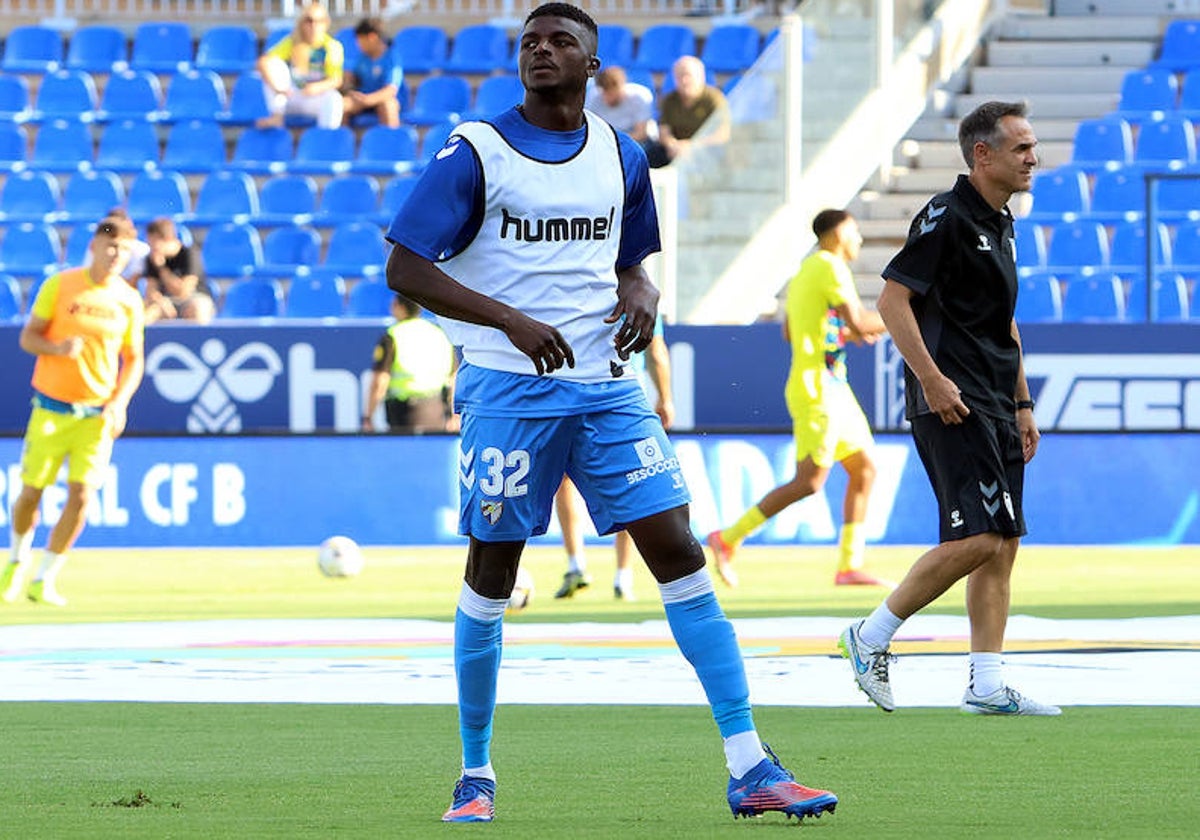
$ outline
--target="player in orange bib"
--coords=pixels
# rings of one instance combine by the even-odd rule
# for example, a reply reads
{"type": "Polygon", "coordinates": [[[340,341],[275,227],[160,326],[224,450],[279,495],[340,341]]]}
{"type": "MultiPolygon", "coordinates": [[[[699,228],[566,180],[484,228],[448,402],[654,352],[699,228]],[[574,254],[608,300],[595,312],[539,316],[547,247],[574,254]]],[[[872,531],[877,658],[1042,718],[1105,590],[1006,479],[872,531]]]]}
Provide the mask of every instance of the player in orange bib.
{"type": "Polygon", "coordinates": [[[31,601],[63,606],[67,603],[56,591],[55,580],[83,526],[92,489],[102,483],[109,464],[113,441],[125,429],[127,405],[144,376],[144,314],[140,294],[121,277],[137,235],[128,217],[108,216],[99,223],[90,245],[91,266],[65,270],[48,278],[38,292],[20,336],[20,348],[37,357],[32,380],[34,391],[22,458],[22,490],[13,505],[10,561],[0,572],[0,596],[6,602],[16,601],[24,590],[31,601]],[[26,591],[24,582],[32,556],[32,545],[43,490],[54,482],[64,460],[68,466],[68,498],[50,534],[44,559],[26,591]]]}

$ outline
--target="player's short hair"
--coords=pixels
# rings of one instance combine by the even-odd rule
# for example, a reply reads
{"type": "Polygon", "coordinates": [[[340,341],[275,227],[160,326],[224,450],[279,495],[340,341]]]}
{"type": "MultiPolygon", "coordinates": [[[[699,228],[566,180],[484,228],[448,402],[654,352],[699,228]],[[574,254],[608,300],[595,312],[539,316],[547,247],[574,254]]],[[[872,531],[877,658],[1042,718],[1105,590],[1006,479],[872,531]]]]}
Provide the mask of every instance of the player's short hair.
{"type": "Polygon", "coordinates": [[[110,214],[101,219],[97,225],[93,238],[104,236],[119,240],[124,239],[137,239],[137,232],[136,228],[128,216],[120,216],[110,214]]]}
{"type": "Polygon", "coordinates": [[[382,38],[385,38],[385,32],[383,23],[381,18],[375,17],[368,17],[360,20],[356,25],[353,31],[355,36],[364,36],[372,34],[378,35],[382,38]]]}
{"type": "Polygon", "coordinates": [[[621,89],[627,83],[627,74],[620,66],[611,66],[601,70],[597,75],[595,81],[597,86],[606,91],[621,89]]]}
{"type": "Polygon", "coordinates": [[[420,306],[415,302],[400,292],[395,293],[393,303],[399,307],[410,315],[417,315],[420,311],[420,306]]]}
{"type": "Polygon", "coordinates": [[[580,7],[561,2],[550,2],[536,7],[530,12],[525,21],[526,24],[533,19],[551,16],[569,19],[581,24],[588,32],[592,39],[591,49],[594,53],[598,43],[598,26],[592,17],[580,7]]]}
{"type": "Polygon", "coordinates": [[[974,147],[976,143],[983,142],[995,149],[1001,140],[1000,122],[1003,118],[1011,116],[1025,118],[1028,112],[1028,105],[1023,101],[1015,102],[989,101],[980,105],[964,118],[959,125],[958,137],[961,153],[969,169],[974,167],[974,147]]]}
{"type": "Polygon", "coordinates": [[[153,235],[165,239],[174,239],[177,235],[177,230],[173,221],[167,217],[157,217],[147,224],[146,230],[147,236],[153,235]]]}
{"type": "Polygon", "coordinates": [[[829,208],[817,213],[812,222],[812,231],[819,239],[827,233],[835,229],[852,216],[847,210],[829,208]]]}

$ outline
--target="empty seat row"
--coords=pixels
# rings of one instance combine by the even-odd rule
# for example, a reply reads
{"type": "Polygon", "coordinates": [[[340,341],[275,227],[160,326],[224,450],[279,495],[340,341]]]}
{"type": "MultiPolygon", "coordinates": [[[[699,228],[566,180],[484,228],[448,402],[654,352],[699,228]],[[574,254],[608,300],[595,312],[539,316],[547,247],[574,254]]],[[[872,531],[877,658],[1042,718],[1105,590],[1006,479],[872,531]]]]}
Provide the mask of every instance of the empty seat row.
{"type": "MultiPolygon", "coordinates": [[[[239,25],[212,27],[196,38],[189,24],[176,21],[148,21],[138,26],[130,43],[121,30],[105,25],[84,26],[65,40],[60,30],[35,25],[14,27],[5,41],[0,69],[23,73],[47,73],[63,67],[107,73],[127,67],[170,75],[193,66],[230,74],[251,70],[260,52],[288,33],[289,29],[274,29],[260,45],[254,29],[239,25]]],[[[730,73],[745,71],[759,55],[763,40],[757,29],[745,23],[728,23],[714,27],[701,42],[689,26],[667,23],[650,26],[638,37],[626,25],[601,24],[598,53],[606,66],[614,64],[665,73],[681,55],[698,54],[715,72],[730,73]]],[[[391,46],[406,71],[420,74],[441,71],[482,74],[515,69],[520,44],[510,42],[506,28],[487,24],[467,25],[452,36],[437,26],[412,26],[398,30],[391,46]]],[[[334,33],[346,51],[347,64],[353,63],[357,46],[351,26],[334,33]]]]}
{"type": "Polygon", "coordinates": [[[1175,114],[1195,117],[1200,111],[1200,59],[1191,68],[1182,73],[1166,67],[1156,66],[1129,71],[1123,78],[1115,114],[1133,122],[1153,121],[1175,114]]]}
{"type": "Polygon", "coordinates": [[[1153,300],[1149,297],[1145,274],[1134,271],[1122,272],[1089,268],[1070,272],[1035,272],[1021,278],[1015,317],[1018,323],[1096,322],[1108,323],[1131,322],[1175,322],[1200,320],[1200,312],[1194,303],[1194,292],[1189,290],[1196,282],[1177,271],[1157,272],[1153,279],[1153,300]]]}
{"type": "Polygon", "coordinates": [[[1124,221],[1113,226],[1111,236],[1106,225],[1090,220],[1073,220],[1042,226],[1025,218],[1015,225],[1018,269],[1022,273],[1045,268],[1050,269],[1084,267],[1142,267],[1146,265],[1147,248],[1152,246],[1155,266],[1174,267],[1189,272],[1200,272],[1200,221],[1184,222],[1175,227],[1173,236],[1171,227],[1163,223],[1156,223],[1156,236],[1148,244],[1146,224],[1142,220],[1124,221]]]}
{"type": "Polygon", "coordinates": [[[1074,164],[1066,164],[1036,176],[1031,192],[1033,202],[1028,217],[1041,222],[1086,218],[1105,221],[1142,218],[1147,212],[1147,178],[1151,180],[1151,194],[1156,214],[1165,221],[1177,221],[1200,217],[1200,167],[1191,166],[1174,169],[1132,164],[1101,170],[1091,177],[1086,170],[1074,164]]]}
{"type": "MultiPolygon", "coordinates": [[[[1133,124],[1121,117],[1112,115],[1098,118],[1081,120],[1075,129],[1071,163],[1091,176],[1104,169],[1116,169],[1133,164],[1170,169],[1185,168],[1197,163],[1197,117],[1200,117],[1200,96],[1197,109],[1190,118],[1182,115],[1168,116],[1161,120],[1139,124],[1133,124]]],[[[1200,91],[1200,79],[1196,87],[1200,91]]]]}

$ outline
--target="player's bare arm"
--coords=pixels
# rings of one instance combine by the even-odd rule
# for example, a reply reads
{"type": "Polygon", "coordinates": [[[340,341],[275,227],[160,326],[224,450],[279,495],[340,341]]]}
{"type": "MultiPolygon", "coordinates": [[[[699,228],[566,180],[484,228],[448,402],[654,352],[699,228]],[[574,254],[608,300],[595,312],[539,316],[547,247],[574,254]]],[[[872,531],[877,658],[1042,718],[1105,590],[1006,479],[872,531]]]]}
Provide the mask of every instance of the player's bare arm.
{"type": "Polygon", "coordinates": [[[539,376],[566,366],[574,367],[575,361],[572,349],[556,328],[533,319],[503,303],[466,287],[442,271],[431,261],[400,245],[395,245],[389,257],[386,274],[389,287],[438,315],[502,330],[515,347],[531,359],[539,376]]]}
{"type": "Polygon", "coordinates": [[[608,324],[620,321],[620,326],[613,342],[621,359],[628,359],[632,353],[641,352],[648,347],[654,334],[659,296],[659,292],[640,263],[618,271],[617,303],[610,315],[605,319],[608,324]]]}
{"type": "Polygon", "coordinates": [[[921,384],[925,399],[931,411],[947,424],[955,425],[971,412],[962,400],[958,386],[940,371],[924,343],[911,304],[913,293],[911,289],[892,280],[887,280],[877,304],[880,315],[898,350],[921,384]]]}
{"type": "MultiPolygon", "coordinates": [[[[1032,408],[1019,408],[1016,413],[1018,428],[1022,442],[1023,458],[1026,463],[1030,462],[1036,454],[1040,440],[1040,432],[1037,426],[1032,408]]],[[[1012,336],[1018,347],[1018,367],[1016,393],[1013,398],[1019,403],[1032,400],[1025,374],[1023,363],[1023,350],[1017,322],[1013,320],[1010,327],[1012,336]]]]}
{"type": "Polygon", "coordinates": [[[834,308],[848,328],[849,339],[857,343],[873,344],[887,331],[881,316],[876,312],[868,310],[856,300],[843,302],[834,308]]]}
{"type": "Polygon", "coordinates": [[[83,338],[76,336],[72,336],[59,341],[53,341],[47,338],[45,334],[49,326],[49,320],[31,315],[22,329],[19,339],[19,346],[26,352],[32,355],[60,356],[77,357],[83,348],[83,338]]]}

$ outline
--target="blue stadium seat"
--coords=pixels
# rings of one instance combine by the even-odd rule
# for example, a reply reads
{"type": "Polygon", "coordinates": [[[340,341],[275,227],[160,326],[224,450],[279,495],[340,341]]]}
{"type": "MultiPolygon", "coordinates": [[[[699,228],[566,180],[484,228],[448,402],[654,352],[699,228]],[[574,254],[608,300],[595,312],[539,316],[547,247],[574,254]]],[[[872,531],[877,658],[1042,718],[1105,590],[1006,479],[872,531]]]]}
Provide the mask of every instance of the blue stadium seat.
{"type": "Polygon", "coordinates": [[[598,43],[597,54],[601,60],[601,67],[619,66],[626,69],[633,65],[635,56],[635,38],[633,32],[628,26],[621,24],[598,24],[598,43]]]}
{"type": "Polygon", "coordinates": [[[44,278],[61,269],[61,242],[58,234],[53,226],[45,223],[24,222],[7,226],[0,241],[0,271],[20,277],[44,278]]]}
{"type": "Polygon", "coordinates": [[[1089,217],[1096,220],[1111,222],[1144,217],[1146,211],[1145,188],[1141,168],[1133,166],[1127,166],[1116,170],[1102,170],[1097,174],[1092,190],[1092,196],[1089,217]]]}
{"type": "Polygon", "coordinates": [[[65,64],[66,68],[85,71],[91,73],[114,73],[126,68],[128,61],[129,43],[123,31],[113,26],[98,24],[80,27],[70,37],[67,48],[65,64]]]}
{"type": "Polygon", "coordinates": [[[414,92],[413,105],[404,115],[405,122],[420,126],[427,126],[447,121],[457,122],[470,107],[471,89],[469,82],[464,77],[447,75],[427,77],[419,83],[414,92]]]}
{"type": "Polygon", "coordinates": [[[1046,264],[1046,240],[1044,232],[1041,226],[1025,217],[1015,221],[1014,226],[1018,271],[1024,273],[1043,268],[1046,264]]]}
{"type": "MultiPolygon", "coordinates": [[[[87,254],[92,242],[92,234],[96,229],[96,222],[93,220],[89,222],[80,222],[70,229],[64,237],[63,252],[63,265],[73,266],[82,265],[87,261],[87,254]]],[[[29,302],[33,302],[32,296],[29,302]]]]}
{"type": "Polygon", "coordinates": [[[292,277],[299,271],[317,266],[320,260],[321,238],[319,233],[311,227],[295,224],[288,224],[269,230],[263,239],[263,261],[257,272],[257,276],[292,277]]]}
{"type": "Polygon", "coordinates": [[[1200,67],[1188,72],[1183,79],[1179,100],[1175,114],[1186,118],[1195,123],[1200,122],[1200,67]]]}
{"type": "Polygon", "coordinates": [[[1172,263],[1174,267],[1187,274],[1194,275],[1200,275],[1200,222],[1194,221],[1178,224],[1176,230],[1172,248],[1172,263]]]}
{"type": "Polygon", "coordinates": [[[141,224],[158,217],[169,217],[180,223],[191,213],[191,195],[183,174],[168,170],[157,170],[140,173],[133,178],[128,190],[127,211],[135,222],[141,224]]]}
{"type": "Polygon", "coordinates": [[[1039,323],[1057,323],[1063,320],[1062,298],[1059,281],[1053,274],[1043,271],[1035,271],[1021,277],[1019,281],[1015,315],[1018,324],[1039,323]]]}
{"type": "Polygon", "coordinates": [[[277,317],[282,313],[284,296],[282,287],[278,281],[272,278],[247,277],[234,282],[227,288],[218,314],[219,318],[248,318],[277,317]]]}
{"type": "Polygon", "coordinates": [[[122,173],[134,173],[157,168],[160,156],[157,133],[153,124],[136,120],[125,120],[108,124],[101,135],[95,159],[95,167],[122,173]]]}
{"type": "Polygon", "coordinates": [[[488,24],[475,24],[463,27],[454,37],[444,69],[448,73],[485,74],[506,68],[509,55],[509,40],[505,28],[488,24]]]}
{"type": "Polygon", "coordinates": [[[402,205],[411,193],[416,183],[417,178],[412,175],[395,177],[385,185],[381,193],[379,212],[376,219],[385,229],[389,226],[402,205]]]}
{"type": "Polygon", "coordinates": [[[318,226],[335,227],[344,222],[357,221],[374,218],[379,202],[379,187],[375,177],[364,174],[344,174],[328,180],[323,189],[314,222],[318,226]]]}
{"type": "Polygon", "coordinates": [[[1087,176],[1081,168],[1067,164],[1036,175],[1032,187],[1032,209],[1027,218],[1039,222],[1050,222],[1087,215],[1090,205],[1090,192],[1087,176]]]}
{"type": "Polygon", "coordinates": [[[269,50],[283,39],[291,34],[294,26],[285,21],[281,24],[271,24],[263,41],[262,52],[270,51],[269,50]]]}
{"type": "Polygon", "coordinates": [[[0,274],[0,321],[15,321],[21,318],[23,311],[23,303],[20,285],[15,277],[9,274],[0,274]]]}
{"type": "Polygon", "coordinates": [[[262,78],[255,72],[247,72],[236,77],[228,97],[228,109],[217,115],[218,121],[228,125],[241,126],[253,126],[258,119],[269,116],[269,111],[266,100],[262,78]]]}
{"type": "Polygon", "coordinates": [[[193,39],[189,24],[175,21],[149,21],[138,25],[133,36],[130,68],[169,75],[184,71],[190,67],[193,60],[193,39]]]}
{"type": "Polygon", "coordinates": [[[1169,23],[1164,33],[1158,58],[1152,63],[1151,67],[1164,69],[1178,73],[1200,68],[1200,20],[1175,19],[1169,23]]]}
{"type": "MultiPolygon", "coordinates": [[[[1144,269],[1146,262],[1146,225],[1144,220],[1120,222],[1114,226],[1110,250],[1109,264],[1119,272],[1131,268],[1144,269]]],[[[1169,229],[1165,223],[1157,223],[1158,234],[1155,246],[1155,266],[1166,266],[1171,264],[1171,241],[1169,229]]]]}
{"type": "Polygon", "coordinates": [[[656,80],[654,75],[650,70],[634,67],[626,68],[627,81],[633,83],[641,85],[650,90],[654,98],[654,102],[653,107],[657,116],[657,104],[660,93],[662,92],[661,87],[656,80]]]}
{"type": "Polygon", "coordinates": [[[199,120],[174,123],[169,131],[161,162],[162,167],[186,174],[206,174],[225,167],[225,141],[222,127],[213,121],[199,120]]]}
{"type": "Polygon", "coordinates": [[[406,73],[425,74],[441,69],[445,64],[448,54],[449,39],[446,34],[440,27],[419,25],[402,28],[396,33],[390,48],[400,58],[400,63],[406,73]]]}
{"type": "Polygon", "coordinates": [[[157,76],[145,71],[126,70],[110,74],[94,116],[97,121],[140,120],[156,122],[163,117],[163,92],[157,76]]]}
{"type": "Polygon", "coordinates": [[[384,175],[408,172],[414,168],[417,154],[417,134],[414,128],[406,125],[394,128],[378,125],[374,125],[364,131],[361,138],[357,155],[350,168],[355,173],[384,175]]]}
{"type": "Polygon", "coordinates": [[[525,90],[519,76],[511,74],[488,76],[481,81],[476,92],[473,105],[464,117],[466,119],[482,119],[494,116],[523,102],[525,90]]]}
{"type": "Polygon", "coordinates": [[[201,254],[206,273],[209,278],[236,279],[253,276],[263,264],[262,242],[258,231],[250,225],[231,221],[217,224],[209,228],[203,239],[201,254]]]}
{"type": "Polygon", "coordinates": [[[457,122],[449,121],[444,121],[428,127],[422,137],[418,160],[419,166],[424,166],[443,147],[455,128],[457,122]]]}
{"type": "Polygon", "coordinates": [[[382,274],[387,258],[387,246],[380,228],[373,222],[349,222],[341,224],[334,228],[330,236],[323,265],[349,278],[359,278],[376,276],[382,274]]]}
{"type": "Polygon", "coordinates": [[[206,69],[192,69],[171,77],[164,99],[162,120],[169,122],[196,120],[217,120],[227,112],[225,89],[220,77],[214,71],[206,69]]]}
{"type": "Polygon", "coordinates": [[[353,130],[344,126],[333,128],[324,128],[314,127],[305,129],[300,135],[292,160],[287,167],[289,172],[304,174],[331,175],[348,172],[355,156],[355,135],[353,130]]]}
{"type": "MultiPolygon", "coordinates": [[[[1175,322],[1188,321],[1190,317],[1190,309],[1187,282],[1183,274],[1177,271],[1157,271],[1154,280],[1153,292],[1155,300],[1154,322],[1175,322]]],[[[1144,270],[1126,272],[1123,276],[1128,284],[1126,315],[1126,319],[1133,322],[1145,322],[1148,317],[1148,297],[1144,270]]]]}
{"type": "Polygon", "coordinates": [[[1191,121],[1181,117],[1170,115],[1162,119],[1144,122],[1140,126],[1135,146],[1134,161],[1143,166],[1152,166],[1158,169],[1181,169],[1196,163],[1196,148],[1195,129],[1191,121]]]}
{"type": "Polygon", "coordinates": [[[1075,273],[1068,278],[1063,304],[1063,322],[1094,322],[1105,323],[1120,322],[1126,319],[1125,288],[1119,276],[1109,270],[1084,270],[1075,273]]]}
{"type": "Polygon", "coordinates": [[[707,69],[720,73],[740,73],[752,66],[757,58],[760,50],[761,37],[757,29],[747,24],[731,24],[715,26],[705,40],[700,56],[707,69]]]}
{"type": "Polygon", "coordinates": [[[247,128],[239,134],[229,165],[232,168],[258,175],[275,174],[285,172],[293,156],[292,136],[288,129],[280,127],[262,129],[254,128],[247,128]]]}
{"type": "Polygon", "coordinates": [[[361,279],[350,288],[345,315],[349,317],[364,318],[385,318],[390,316],[390,306],[396,295],[382,279],[361,279]]]}
{"type": "Polygon", "coordinates": [[[1053,226],[1047,256],[1047,267],[1054,269],[1071,269],[1089,266],[1107,266],[1109,262],[1109,247],[1107,233],[1103,225],[1098,222],[1089,220],[1077,220],[1057,223],[1053,226]]]}
{"type": "Polygon", "coordinates": [[[74,223],[89,223],[100,219],[112,209],[124,205],[126,200],[126,191],[122,180],[116,173],[105,170],[91,170],[71,175],[63,192],[63,209],[60,221],[74,223]]]}
{"type": "Polygon", "coordinates": [[[344,277],[334,271],[319,267],[298,273],[292,279],[287,292],[284,315],[289,318],[319,318],[340,317],[343,313],[346,301],[344,277]]]}
{"type": "Polygon", "coordinates": [[[61,196],[57,179],[49,172],[26,170],[8,176],[0,187],[0,224],[11,224],[26,222],[55,222],[60,212],[61,196]]]}
{"type": "Polygon", "coordinates": [[[29,146],[28,136],[24,127],[16,123],[0,120],[0,173],[8,173],[25,169],[29,146]]]}
{"type": "Polygon", "coordinates": [[[681,24],[657,24],[649,27],[643,32],[639,40],[634,65],[639,68],[662,73],[669,73],[675,60],[682,56],[696,54],[696,42],[694,34],[690,28],[681,24]]]}
{"type": "Polygon", "coordinates": [[[0,69],[17,73],[46,73],[55,71],[62,65],[64,58],[64,42],[59,31],[49,27],[34,25],[22,25],[10,29],[5,39],[3,58],[0,62],[0,69]]]}
{"type": "Polygon", "coordinates": [[[189,222],[202,225],[219,225],[226,222],[249,223],[259,215],[258,191],[254,179],[247,173],[234,170],[217,170],[207,176],[196,195],[194,211],[188,218],[189,222]]]}
{"type": "Polygon", "coordinates": [[[252,222],[262,226],[287,225],[301,225],[310,223],[317,208],[317,184],[311,176],[298,174],[281,174],[266,180],[259,189],[260,213],[252,222]]]}
{"type": "Polygon", "coordinates": [[[91,168],[93,156],[93,143],[91,131],[87,124],[75,121],[57,119],[42,125],[38,131],[29,163],[32,168],[59,173],[73,172],[91,168]]]}
{"type": "Polygon", "coordinates": [[[1134,148],[1131,128],[1127,120],[1114,116],[1082,120],[1076,125],[1072,155],[1072,163],[1090,174],[1106,169],[1115,169],[1132,162],[1134,148]]]}
{"type": "Polygon", "coordinates": [[[1164,69],[1142,69],[1129,71],[1123,78],[1116,114],[1132,122],[1140,123],[1149,120],[1160,119],[1175,108],[1178,95],[1178,83],[1174,73],[1164,69]]]}
{"type": "Polygon", "coordinates": [[[93,120],[98,106],[97,90],[91,74],[76,70],[59,70],[45,75],[41,81],[36,98],[36,117],[43,120],[67,119],[78,122],[89,122],[93,120]]]}
{"type": "Polygon", "coordinates": [[[216,73],[233,75],[253,70],[259,54],[257,36],[251,27],[240,25],[225,25],[210,28],[201,35],[197,48],[194,62],[197,69],[209,70],[216,73]]]}
{"type": "Polygon", "coordinates": [[[26,122],[34,117],[28,82],[21,75],[0,74],[0,122],[26,122]]]}

